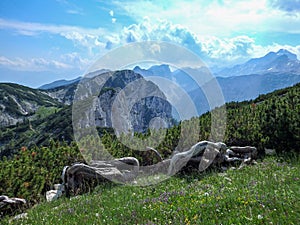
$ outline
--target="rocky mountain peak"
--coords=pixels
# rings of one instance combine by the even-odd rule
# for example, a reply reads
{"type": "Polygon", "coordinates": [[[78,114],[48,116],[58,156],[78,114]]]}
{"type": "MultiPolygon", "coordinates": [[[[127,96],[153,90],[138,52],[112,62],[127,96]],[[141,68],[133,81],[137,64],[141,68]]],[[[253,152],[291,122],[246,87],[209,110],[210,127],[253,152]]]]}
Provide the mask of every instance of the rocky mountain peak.
{"type": "MultiPolygon", "coordinates": [[[[97,96],[94,103],[95,118],[87,114],[87,118],[81,119],[80,126],[85,127],[94,122],[90,120],[95,119],[96,126],[101,127],[114,127],[117,134],[132,132],[146,132],[150,128],[170,127],[172,119],[172,107],[168,102],[164,94],[153,82],[145,80],[141,75],[131,70],[121,70],[118,71],[101,74],[90,79],[84,79],[82,83],[79,84],[79,89],[83,91],[82,95],[76,96],[74,104],[76,108],[77,98],[79,103],[83,100],[86,93],[91,93],[92,96],[97,96]],[[154,123],[157,117],[158,118],[165,123],[160,124],[154,123]]],[[[81,110],[80,104],[77,110],[81,110]]]]}
{"type": "Polygon", "coordinates": [[[278,56],[286,55],[290,60],[297,60],[297,55],[293,53],[292,53],[289,51],[285,49],[281,49],[275,54],[278,56]]]}
{"type": "Polygon", "coordinates": [[[225,77],[232,76],[237,76],[255,74],[265,74],[270,72],[283,73],[293,73],[300,74],[300,62],[295,54],[288,51],[289,50],[281,49],[276,52],[268,52],[264,57],[250,59],[250,60],[243,64],[237,65],[230,68],[226,68],[216,73],[216,75],[225,77]]]}

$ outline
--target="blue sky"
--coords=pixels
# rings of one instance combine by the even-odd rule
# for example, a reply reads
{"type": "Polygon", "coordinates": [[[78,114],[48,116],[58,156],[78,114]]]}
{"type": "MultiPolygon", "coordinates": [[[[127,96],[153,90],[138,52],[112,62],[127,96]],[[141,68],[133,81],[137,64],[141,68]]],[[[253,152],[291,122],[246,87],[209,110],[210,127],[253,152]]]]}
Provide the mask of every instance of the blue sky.
{"type": "Polygon", "coordinates": [[[270,51],[276,51],[282,48],[288,49],[300,57],[300,0],[214,0],[210,1],[202,0],[181,1],[173,0],[164,1],[158,0],[144,1],[64,0],[0,0],[0,82],[15,82],[34,87],[59,79],[71,79],[81,75],[97,58],[113,49],[131,42],[150,40],[166,41],[178,44],[188,48],[201,57],[208,66],[228,66],[245,61],[253,57],[260,57],[270,51]]]}

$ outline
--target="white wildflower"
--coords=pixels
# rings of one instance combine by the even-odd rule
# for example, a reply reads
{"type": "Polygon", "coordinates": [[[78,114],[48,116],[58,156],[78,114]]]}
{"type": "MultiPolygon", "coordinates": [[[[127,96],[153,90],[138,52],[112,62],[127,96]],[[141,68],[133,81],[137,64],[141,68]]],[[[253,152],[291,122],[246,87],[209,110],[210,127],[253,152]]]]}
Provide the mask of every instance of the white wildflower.
{"type": "Polygon", "coordinates": [[[259,214],[257,217],[257,218],[261,220],[262,218],[263,220],[263,216],[259,214]]]}

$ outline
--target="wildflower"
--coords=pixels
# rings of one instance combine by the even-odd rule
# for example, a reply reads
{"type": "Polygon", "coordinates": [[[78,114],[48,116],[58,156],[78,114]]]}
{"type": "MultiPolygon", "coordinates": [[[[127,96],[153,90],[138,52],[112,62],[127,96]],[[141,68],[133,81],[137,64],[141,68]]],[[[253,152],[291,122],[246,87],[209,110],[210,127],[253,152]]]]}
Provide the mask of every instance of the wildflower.
{"type": "Polygon", "coordinates": [[[21,149],[22,152],[24,152],[28,149],[24,146],[22,146],[21,149]]]}
{"type": "Polygon", "coordinates": [[[263,219],[263,216],[259,214],[257,217],[259,220],[263,219]]]}
{"type": "Polygon", "coordinates": [[[37,153],[36,152],[32,152],[31,156],[32,154],[32,157],[35,157],[37,153]]]}
{"type": "Polygon", "coordinates": [[[205,191],[204,196],[208,197],[206,196],[209,196],[209,194],[210,193],[206,192],[205,191]]]}

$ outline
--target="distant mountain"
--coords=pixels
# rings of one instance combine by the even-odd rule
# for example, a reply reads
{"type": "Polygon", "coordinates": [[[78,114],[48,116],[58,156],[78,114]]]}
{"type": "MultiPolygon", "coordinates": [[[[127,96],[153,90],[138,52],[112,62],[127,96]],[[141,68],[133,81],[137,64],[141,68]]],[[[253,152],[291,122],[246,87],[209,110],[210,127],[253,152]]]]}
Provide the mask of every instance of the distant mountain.
{"type": "MultiPolygon", "coordinates": [[[[269,73],[261,75],[250,75],[227,77],[218,77],[216,78],[222,90],[225,102],[230,102],[234,101],[238,102],[241,101],[254,99],[258,97],[259,95],[268,93],[274,91],[278,89],[289,87],[300,82],[300,75],[296,74],[288,73],[269,73]]],[[[197,107],[199,115],[211,110],[207,101],[206,97],[201,89],[197,89],[189,92],[189,94],[193,100],[197,107]]],[[[210,85],[210,81],[201,88],[204,90],[210,85]]]]}
{"type": "Polygon", "coordinates": [[[264,56],[260,58],[255,58],[251,59],[245,63],[228,68],[222,69],[214,73],[218,76],[224,77],[237,76],[255,74],[264,74],[272,72],[281,73],[289,73],[300,74],[300,61],[298,60],[296,55],[286,50],[282,49],[277,52],[270,52],[264,56]]]}
{"type": "MultiPolygon", "coordinates": [[[[276,53],[272,52],[261,58],[253,59],[249,60],[245,65],[237,65],[231,69],[233,76],[225,77],[216,77],[217,80],[223,93],[225,102],[250,100],[256,98],[261,94],[265,94],[274,90],[288,87],[300,82],[300,69],[299,72],[295,69],[299,62],[297,59],[296,55],[286,50],[281,50],[276,53]],[[255,71],[258,73],[250,74],[246,71],[255,71]],[[290,70],[296,70],[296,72],[290,72],[290,70]],[[245,72],[247,75],[240,75],[245,72]],[[272,64],[273,69],[269,69],[272,64]],[[282,72],[272,72],[278,70],[282,72]]],[[[198,113],[200,115],[210,110],[208,101],[203,90],[210,85],[211,74],[207,76],[208,71],[203,68],[196,69],[190,68],[183,68],[184,70],[179,70],[171,71],[168,65],[156,65],[147,69],[143,69],[135,66],[134,71],[141,74],[146,78],[152,76],[157,76],[165,78],[178,84],[191,98],[197,107],[198,113]],[[195,80],[192,79],[190,75],[196,76],[201,86],[199,87],[195,80]]]]}
{"type": "Polygon", "coordinates": [[[39,90],[31,88],[16,84],[8,83],[0,83],[0,127],[3,127],[17,124],[18,122],[22,122],[27,119],[33,116],[37,110],[41,107],[61,107],[61,104],[56,100],[39,90]]]}
{"type": "Polygon", "coordinates": [[[163,64],[161,65],[155,65],[147,69],[143,69],[138,66],[136,66],[133,70],[134,72],[139,74],[145,77],[152,76],[157,76],[166,78],[170,78],[172,77],[172,73],[170,69],[169,65],[163,64]]]}
{"type": "Polygon", "coordinates": [[[52,89],[68,85],[75,83],[78,83],[81,79],[81,77],[79,77],[71,80],[67,80],[63,79],[64,80],[58,80],[51,83],[40,86],[39,89],[46,90],[52,89]]]}
{"type": "Polygon", "coordinates": [[[208,81],[212,78],[212,75],[208,76],[206,76],[209,72],[207,68],[191,68],[187,67],[171,71],[169,65],[161,64],[163,65],[155,65],[147,69],[143,69],[138,66],[137,66],[133,69],[135,72],[140,74],[146,78],[152,76],[165,78],[175,83],[179,86],[185,91],[188,92],[198,88],[199,87],[198,83],[202,84],[208,81]],[[199,81],[196,81],[191,77],[197,77],[199,81]]]}

